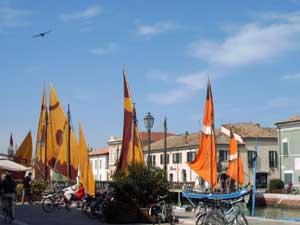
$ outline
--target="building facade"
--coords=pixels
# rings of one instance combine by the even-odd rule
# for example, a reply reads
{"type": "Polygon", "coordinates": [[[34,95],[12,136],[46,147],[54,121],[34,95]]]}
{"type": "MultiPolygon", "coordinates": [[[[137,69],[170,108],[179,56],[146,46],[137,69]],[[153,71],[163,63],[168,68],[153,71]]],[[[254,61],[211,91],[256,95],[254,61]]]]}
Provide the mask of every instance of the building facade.
{"type": "Polygon", "coordinates": [[[109,177],[109,160],[109,148],[107,147],[101,149],[89,152],[89,157],[93,172],[95,180],[98,181],[107,181],[109,177]]]}
{"type": "Polygon", "coordinates": [[[280,179],[282,179],[287,186],[290,182],[294,186],[300,186],[300,116],[294,116],[286,120],[276,123],[278,134],[279,157],[280,165],[281,163],[280,172],[280,179]]]}
{"type": "MultiPolygon", "coordinates": [[[[216,144],[218,163],[218,168],[219,174],[225,175],[227,169],[229,157],[228,153],[229,147],[229,129],[231,125],[237,140],[241,158],[242,158],[244,167],[243,169],[246,184],[253,185],[253,163],[250,159],[254,158],[256,146],[258,146],[257,167],[257,171],[256,175],[258,188],[267,189],[269,179],[279,178],[280,174],[279,169],[277,139],[277,132],[276,128],[266,128],[262,127],[258,124],[252,123],[239,123],[237,124],[225,124],[220,128],[215,130],[216,134],[216,144]]],[[[201,133],[197,133],[177,135],[171,134],[167,137],[167,153],[166,157],[168,181],[172,182],[181,183],[193,183],[197,189],[209,186],[186,164],[195,158],[199,148],[201,133]]],[[[106,179],[110,180],[116,169],[116,165],[120,155],[122,143],[122,138],[112,137],[108,140],[107,155],[106,153],[107,160],[106,179]]],[[[157,167],[164,168],[164,145],[163,132],[160,135],[156,134],[156,140],[151,139],[151,163],[157,167]]],[[[148,146],[145,140],[143,144],[144,157],[146,162],[148,151],[148,146]]],[[[144,139],[148,140],[145,134],[144,139]]],[[[94,173],[98,174],[99,172],[94,173]]]]}
{"type": "MultiPolygon", "coordinates": [[[[252,123],[242,123],[238,124],[232,124],[233,130],[239,141],[239,145],[240,156],[243,160],[245,180],[246,184],[253,185],[253,164],[251,160],[254,157],[256,145],[258,145],[257,170],[256,176],[257,178],[257,187],[260,188],[266,189],[270,179],[279,178],[279,166],[277,161],[275,160],[278,154],[277,139],[276,128],[262,128],[260,125],[252,123]],[[269,156],[274,155],[274,160],[269,156]]],[[[198,151],[201,133],[186,134],[173,136],[167,138],[167,172],[169,181],[182,183],[187,182],[195,182],[195,186],[204,187],[206,186],[205,182],[186,164],[194,159],[198,151]]],[[[230,125],[223,125],[221,129],[216,129],[216,144],[219,174],[226,174],[229,158],[228,154],[229,144],[229,129],[230,125]]],[[[160,140],[152,144],[151,148],[152,162],[158,167],[163,168],[164,156],[164,141],[160,140]]],[[[144,148],[145,155],[147,148],[144,148]]]]}

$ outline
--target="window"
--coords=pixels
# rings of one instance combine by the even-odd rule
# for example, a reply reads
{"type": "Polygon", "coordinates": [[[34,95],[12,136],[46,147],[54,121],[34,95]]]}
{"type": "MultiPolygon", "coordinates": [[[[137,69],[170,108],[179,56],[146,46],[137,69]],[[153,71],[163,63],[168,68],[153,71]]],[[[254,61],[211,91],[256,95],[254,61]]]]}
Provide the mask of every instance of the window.
{"type": "Polygon", "coordinates": [[[228,151],[224,150],[220,150],[219,153],[219,161],[224,162],[222,161],[227,161],[228,159],[228,151]]]}
{"type": "Polygon", "coordinates": [[[187,153],[187,162],[190,162],[194,160],[196,155],[196,152],[192,151],[188,152],[187,153]]]}
{"type": "Polygon", "coordinates": [[[287,185],[291,182],[293,181],[293,173],[291,172],[284,172],[284,181],[285,185],[287,185]]]}
{"type": "Polygon", "coordinates": [[[173,180],[173,174],[169,174],[169,181],[172,182],[173,180]]]}
{"type": "Polygon", "coordinates": [[[267,179],[268,173],[256,173],[256,187],[259,188],[267,188],[267,179]]]}
{"type": "MultiPolygon", "coordinates": [[[[164,163],[164,154],[161,154],[160,157],[160,164],[163,165],[164,163]]],[[[169,164],[169,154],[166,154],[166,164],[169,164]]]]}
{"type": "Polygon", "coordinates": [[[157,165],[156,164],[156,157],[157,156],[153,155],[150,157],[152,158],[151,161],[153,166],[157,165]]]}
{"type": "Polygon", "coordinates": [[[102,169],[102,160],[99,160],[99,168],[102,169]]]}
{"type": "Polygon", "coordinates": [[[184,168],[182,171],[182,182],[186,182],[187,180],[187,176],[186,171],[184,168]]]}
{"type": "Polygon", "coordinates": [[[173,163],[181,163],[181,157],[182,159],[181,154],[181,153],[173,153],[173,163]]]}
{"type": "Polygon", "coordinates": [[[272,168],[277,168],[277,161],[278,161],[277,159],[278,155],[277,157],[277,152],[275,151],[269,151],[269,167],[272,168]]]}
{"type": "Polygon", "coordinates": [[[254,161],[253,160],[255,155],[255,151],[248,151],[247,157],[248,159],[248,168],[253,168],[254,166],[254,161]]]}
{"type": "Polygon", "coordinates": [[[284,139],[283,142],[283,156],[288,157],[288,152],[289,154],[288,149],[289,148],[287,139],[284,139]]]}

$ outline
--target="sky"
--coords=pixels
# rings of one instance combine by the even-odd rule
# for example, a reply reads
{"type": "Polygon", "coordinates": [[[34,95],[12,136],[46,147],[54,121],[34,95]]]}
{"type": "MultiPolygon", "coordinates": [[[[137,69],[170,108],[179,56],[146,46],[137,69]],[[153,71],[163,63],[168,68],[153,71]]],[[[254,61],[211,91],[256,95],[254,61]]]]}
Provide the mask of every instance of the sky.
{"type": "Polygon", "coordinates": [[[140,131],[145,131],[143,118],[149,111],[155,118],[153,131],[163,131],[163,121],[166,116],[168,120],[168,132],[179,134],[197,132],[201,130],[208,77],[211,81],[215,107],[215,122],[218,127],[224,123],[253,122],[264,126],[271,126],[294,115],[300,114],[299,94],[300,76],[300,0],[256,0],[232,1],[220,0],[200,1],[146,0],[84,1],[45,1],[23,0],[0,0],[0,125],[0,152],[6,152],[10,134],[13,134],[14,144],[19,145],[30,129],[32,131],[34,147],[38,123],[44,82],[49,95],[49,83],[53,84],[64,108],[70,103],[73,128],[78,134],[78,122],[82,123],[87,143],[94,149],[105,147],[110,136],[122,136],[123,122],[123,90],[122,65],[125,65],[132,98],[136,105],[140,131]],[[33,35],[51,30],[44,38],[32,38],[33,35]]]}

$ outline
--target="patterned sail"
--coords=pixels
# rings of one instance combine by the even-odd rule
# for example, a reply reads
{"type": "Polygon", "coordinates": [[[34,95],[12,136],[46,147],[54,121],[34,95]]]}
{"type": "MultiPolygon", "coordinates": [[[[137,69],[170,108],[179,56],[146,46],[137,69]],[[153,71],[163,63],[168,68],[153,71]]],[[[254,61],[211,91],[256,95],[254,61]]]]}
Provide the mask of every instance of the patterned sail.
{"type": "Polygon", "coordinates": [[[17,150],[15,155],[20,162],[22,164],[26,166],[30,166],[31,162],[32,154],[32,140],[31,131],[29,131],[25,138],[17,150]]]}
{"type": "Polygon", "coordinates": [[[80,182],[84,185],[85,190],[87,191],[89,195],[95,195],[95,182],[91,164],[89,160],[88,153],[88,149],[83,132],[82,127],[83,126],[79,125],[79,150],[78,148],[79,154],[79,168],[80,174],[79,178],[80,182]]]}
{"type": "Polygon", "coordinates": [[[244,173],[243,164],[242,160],[239,154],[238,145],[237,141],[234,137],[232,129],[232,127],[230,127],[230,137],[229,156],[229,160],[227,172],[227,175],[231,178],[237,182],[242,185],[245,183],[244,173]]]}
{"type": "Polygon", "coordinates": [[[69,134],[68,130],[69,128],[68,121],[67,117],[64,112],[60,102],[55,92],[54,87],[50,84],[50,95],[49,118],[49,122],[50,132],[48,144],[47,155],[48,162],[50,167],[56,171],[67,177],[71,180],[76,180],[77,175],[78,163],[78,146],[75,135],[72,128],[70,134],[70,161],[71,169],[70,174],[68,174],[68,146],[69,134]]]}
{"type": "Polygon", "coordinates": [[[120,157],[117,168],[117,171],[123,171],[128,172],[128,166],[135,163],[140,163],[144,164],[144,158],[140,140],[136,117],[135,109],[131,98],[124,68],[123,69],[124,91],[124,116],[123,135],[122,148],[120,157]]]}
{"type": "Polygon", "coordinates": [[[205,180],[214,188],[218,188],[217,181],[217,171],[216,148],[215,138],[214,123],[214,110],[212,93],[211,89],[210,80],[207,87],[207,92],[205,108],[203,123],[203,128],[201,134],[201,138],[198,153],[196,157],[193,161],[188,164],[195,172],[205,180]]]}
{"type": "Polygon", "coordinates": [[[47,124],[46,117],[47,112],[46,101],[46,87],[44,86],[42,101],[39,121],[37,134],[36,141],[36,153],[35,151],[36,157],[36,174],[40,174],[40,176],[45,177],[46,177],[46,172],[47,162],[45,163],[46,140],[47,134],[47,130],[46,132],[47,127],[46,122],[47,124]]]}

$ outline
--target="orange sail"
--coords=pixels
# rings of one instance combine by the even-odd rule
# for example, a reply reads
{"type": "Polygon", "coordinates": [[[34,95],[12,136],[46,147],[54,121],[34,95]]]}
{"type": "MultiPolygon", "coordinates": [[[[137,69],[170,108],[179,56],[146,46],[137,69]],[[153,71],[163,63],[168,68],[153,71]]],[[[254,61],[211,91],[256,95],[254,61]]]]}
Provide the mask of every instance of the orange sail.
{"type": "Polygon", "coordinates": [[[50,167],[60,173],[72,180],[76,180],[78,164],[78,146],[74,132],[71,130],[69,136],[68,128],[69,130],[69,125],[67,117],[64,112],[64,111],[52,85],[50,85],[50,95],[49,118],[49,133],[48,138],[47,159],[50,167]],[[68,149],[69,137],[70,139],[70,175],[68,169],[68,149]]]}
{"type": "Polygon", "coordinates": [[[47,127],[46,122],[47,124],[46,117],[47,112],[46,101],[46,87],[44,86],[42,101],[41,107],[40,116],[38,127],[36,142],[36,174],[40,174],[43,177],[45,177],[46,169],[45,159],[46,143],[47,132],[46,131],[47,127]]]}
{"type": "Polygon", "coordinates": [[[95,182],[91,164],[89,160],[88,153],[88,148],[86,143],[81,125],[79,125],[79,168],[80,174],[79,178],[80,182],[84,185],[85,190],[87,191],[89,195],[95,195],[95,182]]]}
{"type": "Polygon", "coordinates": [[[234,137],[233,132],[231,126],[230,128],[230,137],[229,156],[229,160],[227,172],[227,175],[237,182],[242,185],[245,183],[244,175],[243,164],[242,160],[240,157],[239,153],[237,140],[234,137]]]}
{"type": "Polygon", "coordinates": [[[214,125],[214,110],[212,93],[211,89],[210,80],[208,83],[205,110],[203,122],[203,129],[201,133],[201,138],[198,153],[196,157],[193,161],[188,164],[195,172],[205,180],[214,188],[218,188],[217,181],[217,171],[216,148],[215,138],[214,125]]]}
{"type": "Polygon", "coordinates": [[[20,162],[22,164],[26,166],[30,166],[31,162],[32,154],[32,140],[31,131],[29,131],[25,138],[17,150],[15,155],[20,162]]]}
{"type": "Polygon", "coordinates": [[[123,135],[122,148],[120,157],[117,168],[117,171],[123,171],[128,172],[128,166],[135,163],[140,163],[144,164],[144,158],[137,124],[136,119],[135,109],[131,98],[128,85],[124,68],[123,67],[124,90],[124,116],[123,135]]]}

